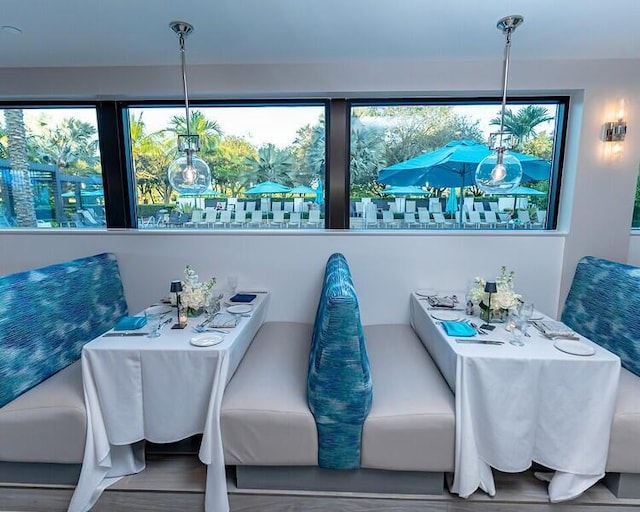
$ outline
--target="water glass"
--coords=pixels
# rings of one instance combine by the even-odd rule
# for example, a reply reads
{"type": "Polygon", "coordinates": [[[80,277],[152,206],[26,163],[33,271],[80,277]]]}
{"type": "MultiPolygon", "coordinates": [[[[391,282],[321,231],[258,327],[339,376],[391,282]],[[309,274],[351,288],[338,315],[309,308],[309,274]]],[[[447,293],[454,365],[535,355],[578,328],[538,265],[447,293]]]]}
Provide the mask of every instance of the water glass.
{"type": "Polygon", "coordinates": [[[149,331],[148,337],[153,338],[160,336],[160,326],[163,315],[163,313],[160,313],[151,309],[147,309],[145,312],[145,316],[147,320],[147,327],[149,331]]]}
{"type": "Polygon", "coordinates": [[[227,279],[229,292],[231,297],[236,294],[237,289],[238,285],[238,277],[234,275],[229,275],[228,280],[227,279]]]}

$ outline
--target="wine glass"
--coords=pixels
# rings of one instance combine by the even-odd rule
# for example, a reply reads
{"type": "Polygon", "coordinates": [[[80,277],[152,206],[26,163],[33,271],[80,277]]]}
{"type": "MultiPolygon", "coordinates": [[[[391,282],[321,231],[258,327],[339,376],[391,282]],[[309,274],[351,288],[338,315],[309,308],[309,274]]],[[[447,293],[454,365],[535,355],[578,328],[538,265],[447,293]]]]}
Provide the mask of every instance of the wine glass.
{"type": "Polygon", "coordinates": [[[531,317],[533,316],[534,308],[533,304],[529,302],[522,302],[516,307],[509,310],[508,325],[511,331],[513,338],[510,343],[516,346],[523,346],[522,337],[526,335],[529,325],[531,317]]]}

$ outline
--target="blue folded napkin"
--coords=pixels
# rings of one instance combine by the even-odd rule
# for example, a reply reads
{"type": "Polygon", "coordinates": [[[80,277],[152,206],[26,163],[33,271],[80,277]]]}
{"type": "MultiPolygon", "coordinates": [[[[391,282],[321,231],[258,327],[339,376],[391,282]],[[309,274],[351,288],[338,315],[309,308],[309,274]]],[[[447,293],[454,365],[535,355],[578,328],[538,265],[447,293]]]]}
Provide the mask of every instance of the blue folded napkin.
{"type": "Polygon", "coordinates": [[[451,336],[464,337],[468,337],[473,336],[477,334],[476,330],[471,327],[470,325],[465,322],[443,321],[442,320],[441,324],[447,335],[451,336]]]}
{"type": "Polygon", "coordinates": [[[252,301],[256,298],[256,294],[245,294],[239,293],[230,298],[230,302],[239,303],[247,303],[252,301]]]}
{"type": "Polygon", "coordinates": [[[147,321],[146,317],[142,316],[123,316],[117,323],[113,329],[117,331],[128,330],[134,330],[139,329],[146,325],[147,321]]]}

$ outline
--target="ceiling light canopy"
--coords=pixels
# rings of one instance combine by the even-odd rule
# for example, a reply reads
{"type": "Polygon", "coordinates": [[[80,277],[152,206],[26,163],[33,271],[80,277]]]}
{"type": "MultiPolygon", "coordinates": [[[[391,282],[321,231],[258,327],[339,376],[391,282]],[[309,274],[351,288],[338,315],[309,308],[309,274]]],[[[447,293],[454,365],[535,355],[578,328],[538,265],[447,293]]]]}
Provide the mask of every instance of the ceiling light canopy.
{"type": "Polygon", "coordinates": [[[497,28],[502,31],[506,38],[503,65],[503,78],[502,99],[500,121],[500,131],[494,138],[494,145],[497,138],[497,146],[493,147],[494,151],[479,163],[476,169],[475,177],[477,186],[487,194],[506,193],[518,186],[522,178],[522,166],[518,159],[509,153],[511,146],[511,135],[505,132],[504,123],[506,105],[511,41],[511,36],[515,29],[523,23],[523,17],[518,15],[511,15],[498,20],[497,28]]]}
{"type": "Polygon", "coordinates": [[[178,135],[178,151],[180,155],[168,167],[168,179],[172,187],[180,193],[198,194],[203,192],[211,185],[211,172],[207,163],[196,155],[200,148],[199,135],[191,133],[191,119],[190,115],[186,72],[185,37],[193,31],[193,26],[185,22],[175,21],[170,24],[170,28],[178,35],[181,55],[181,62],[183,89],[185,105],[186,125],[187,133],[178,135]]]}

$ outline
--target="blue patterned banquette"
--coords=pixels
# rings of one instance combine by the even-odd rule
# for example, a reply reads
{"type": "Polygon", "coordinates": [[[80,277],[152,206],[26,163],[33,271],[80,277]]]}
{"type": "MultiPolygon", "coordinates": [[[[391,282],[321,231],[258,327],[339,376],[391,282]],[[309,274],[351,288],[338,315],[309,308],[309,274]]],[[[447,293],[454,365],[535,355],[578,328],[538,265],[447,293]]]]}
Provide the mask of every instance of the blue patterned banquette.
{"type": "Polygon", "coordinates": [[[315,418],[318,434],[318,463],[320,467],[336,469],[351,469],[360,467],[360,454],[362,427],[371,407],[372,399],[372,382],[357,298],[346,259],[342,254],[337,253],[330,256],[326,266],[323,285],[315,320],[309,361],[307,395],[310,409],[315,418]]]}
{"type": "Polygon", "coordinates": [[[574,330],[619,356],[623,367],[640,376],[640,321],[638,320],[640,312],[640,268],[598,258],[588,256],[581,259],[577,266],[572,285],[563,310],[562,321],[574,330]]]}
{"type": "Polygon", "coordinates": [[[117,320],[127,314],[127,305],[125,300],[116,257],[112,254],[106,253],[0,277],[0,407],[79,359],[83,345],[113,327],[117,320]]]}

